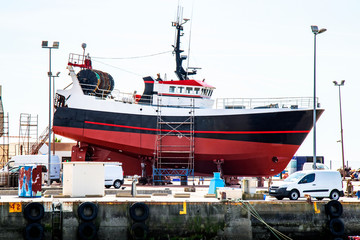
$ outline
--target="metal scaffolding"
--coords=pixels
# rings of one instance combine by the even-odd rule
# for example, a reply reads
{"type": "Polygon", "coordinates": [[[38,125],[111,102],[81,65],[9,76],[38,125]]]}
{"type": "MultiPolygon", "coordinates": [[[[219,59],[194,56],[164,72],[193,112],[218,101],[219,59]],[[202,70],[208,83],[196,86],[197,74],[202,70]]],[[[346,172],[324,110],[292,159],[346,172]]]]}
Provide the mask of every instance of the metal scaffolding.
{"type": "Polygon", "coordinates": [[[154,152],[155,158],[153,169],[153,180],[154,184],[162,184],[167,181],[169,176],[180,176],[182,180],[187,182],[187,178],[190,176],[194,176],[194,99],[191,100],[191,104],[187,107],[188,111],[188,115],[182,116],[166,116],[162,115],[162,109],[161,98],[158,99],[157,116],[157,136],[155,154],[154,152]]]}
{"type": "Polygon", "coordinates": [[[32,153],[32,145],[37,143],[38,139],[38,115],[33,116],[33,115],[26,113],[21,113],[20,115],[19,136],[19,154],[22,155],[28,155],[32,153]]]}
{"type": "Polygon", "coordinates": [[[9,158],[9,118],[8,114],[6,115],[5,116],[3,112],[0,112],[0,168],[1,168],[8,162],[9,158]]]}

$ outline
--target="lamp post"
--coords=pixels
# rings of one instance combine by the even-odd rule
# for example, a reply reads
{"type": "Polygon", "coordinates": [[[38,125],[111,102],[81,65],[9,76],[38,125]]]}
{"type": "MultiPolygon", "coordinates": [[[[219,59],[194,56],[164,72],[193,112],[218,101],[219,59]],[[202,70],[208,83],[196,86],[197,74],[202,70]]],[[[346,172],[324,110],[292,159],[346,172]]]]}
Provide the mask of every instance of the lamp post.
{"type": "MultiPolygon", "coordinates": [[[[57,73],[54,77],[54,75],[52,76],[53,80],[53,102],[52,106],[53,110],[53,114],[54,116],[55,109],[54,104],[55,106],[55,77],[59,77],[60,73],[61,72],[57,72],[57,73]]],[[[53,134],[53,155],[55,155],[55,134],[53,134]]]]}
{"type": "Polygon", "coordinates": [[[325,27],[319,30],[318,27],[318,26],[313,25],[312,24],[311,29],[314,34],[314,85],[313,108],[313,169],[316,169],[316,109],[317,105],[316,98],[316,36],[326,31],[325,27]]]}
{"type": "Polygon", "coordinates": [[[50,185],[51,185],[50,178],[50,174],[51,154],[51,130],[52,132],[51,123],[51,116],[52,112],[51,109],[52,105],[51,88],[51,79],[52,75],[51,68],[51,49],[58,49],[59,47],[59,42],[55,41],[54,43],[53,41],[53,46],[48,46],[48,41],[42,41],[42,48],[48,48],[49,50],[49,70],[48,74],[49,78],[49,123],[48,148],[48,169],[47,184],[50,185]]]}
{"type": "Polygon", "coordinates": [[[341,81],[339,84],[337,81],[333,81],[334,85],[339,87],[339,99],[340,117],[340,122],[341,136],[341,140],[340,140],[342,147],[342,156],[343,174],[343,178],[345,181],[345,169],[344,152],[343,134],[342,116],[342,112],[341,97],[341,86],[344,86],[345,80],[341,80],[341,81]]]}

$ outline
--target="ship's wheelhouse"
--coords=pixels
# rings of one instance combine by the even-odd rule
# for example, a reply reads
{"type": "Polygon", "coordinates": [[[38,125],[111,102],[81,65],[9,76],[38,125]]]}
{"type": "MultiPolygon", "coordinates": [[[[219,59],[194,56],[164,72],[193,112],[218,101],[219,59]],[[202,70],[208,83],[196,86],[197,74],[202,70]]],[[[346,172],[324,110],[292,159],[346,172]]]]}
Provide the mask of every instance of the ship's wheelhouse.
{"type": "Polygon", "coordinates": [[[180,80],[178,81],[154,81],[154,100],[153,104],[159,104],[167,106],[178,106],[183,107],[190,106],[199,108],[210,107],[212,106],[213,102],[211,99],[212,94],[215,88],[208,84],[203,81],[193,80],[180,80]],[[192,103],[190,99],[195,99],[192,103]]]}

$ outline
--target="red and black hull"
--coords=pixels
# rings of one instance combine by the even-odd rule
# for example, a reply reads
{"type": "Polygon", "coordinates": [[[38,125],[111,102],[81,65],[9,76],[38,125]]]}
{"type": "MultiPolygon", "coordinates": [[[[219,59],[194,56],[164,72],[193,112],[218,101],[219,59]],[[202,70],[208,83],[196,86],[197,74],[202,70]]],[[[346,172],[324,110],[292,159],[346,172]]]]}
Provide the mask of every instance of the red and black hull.
{"type": "MultiPolygon", "coordinates": [[[[212,115],[195,115],[194,121],[195,164],[194,169],[197,174],[211,174],[217,170],[214,160],[224,160],[222,166],[223,174],[230,176],[272,176],[283,170],[304,140],[311,129],[313,124],[313,110],[292,110],[286,111],[267,111],[242,114],[212,115]]],[[[53,129],[55,133],[92,146],[99,151],[93,154],[93,160],[103,161],[110,160],[123,162],[126,175],[141,174],[140,158],[153,158],[156,145],[156,139],[158,132],[156,115],[133,114],[99,111],[62,107],[57,109],[54,118],[54,125],[53,129]]],[[[163,116],[166,121],[173,122],[183,121],[184,117],[178,116],[163,116]]],[[[178,142],[182,141],[176,136],[171,136],[168,141],[178,142]]],[[[177,130],[182,133],[188,131],[185,126],[180,126],[177,130]]],[[[318,118],[324,110],[317,110],[318,118]]]]}

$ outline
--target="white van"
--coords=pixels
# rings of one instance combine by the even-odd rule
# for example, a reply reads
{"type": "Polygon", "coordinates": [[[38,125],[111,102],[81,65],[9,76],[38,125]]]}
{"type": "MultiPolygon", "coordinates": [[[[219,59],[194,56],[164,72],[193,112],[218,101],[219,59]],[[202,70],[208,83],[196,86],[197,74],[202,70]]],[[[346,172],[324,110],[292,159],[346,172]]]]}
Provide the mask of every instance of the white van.
{"type": "Polygon", "coordinates": [[[122,163],[105,163],[104,170],[105,168],[105,186],[106,188],[110,188],[112,186],[117,189],[121,187],[122,184],[123,186],[124,181],[122,165],[122,163]]]}
{"type": "MultiPolygon", "coordinates": [[[[307,163],[304,163],[302,171],[303,170],[313,170],[313,163],[311,162],[306,162],[307,163]]],[[[324,164],[320,163],[316,163],[316,170],[329,170],[329,168],[324,164]]]]}
{"type": "Polygon", "coordinates": [[[269,195],[275,197],[279,200],[281,200],[288,197],[291,200],[296,200],[300,197],[304,197],[305,195],[309,195],[316,198],[316,199],[321,200],[324,198],[329,198],[334,200],[338,200],[340,196],[344,196],[342,179],[341,178],[340,172],[336,171],[326,170],[307,170],[305,171],[299,171],[292,174],[282,182],[275,182],[270,188],[269,195]]]}
{"type": "Polygon", "coordinates": [[[50,162],[50,168],[49,170],[48,161],[48,155],[19,155],[11,158],[11,161],[8,162],[8,167],[17,167],[27,165],[39,165],[46,166],[47,170],[48,170],[44,175],[44,179],[47,183],[48,176],[47,174],[50,169],[50,181],[53,182],[53,181],[60,182],[60,175],[61,163],[59,157],[56,155],[51,155],[50,162]]]}

